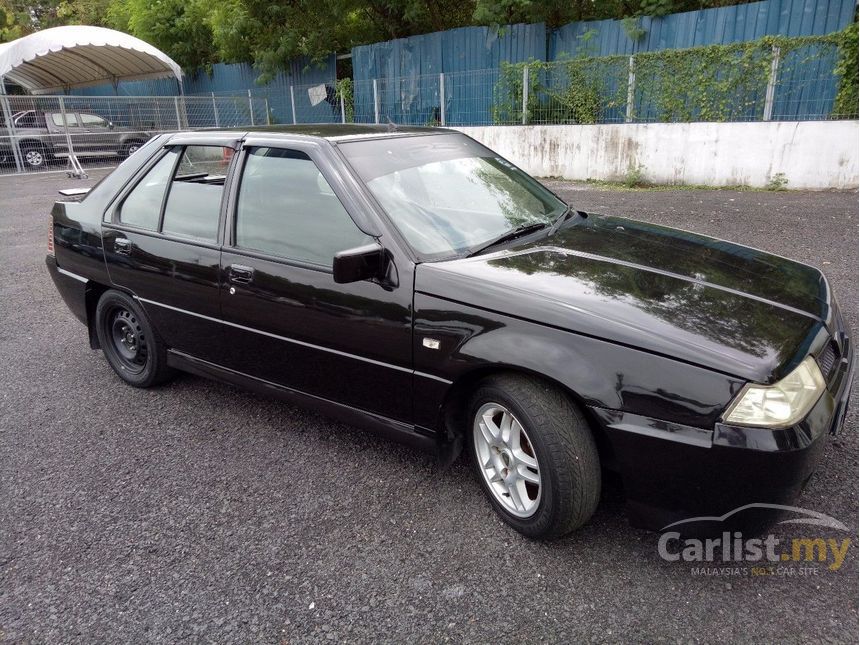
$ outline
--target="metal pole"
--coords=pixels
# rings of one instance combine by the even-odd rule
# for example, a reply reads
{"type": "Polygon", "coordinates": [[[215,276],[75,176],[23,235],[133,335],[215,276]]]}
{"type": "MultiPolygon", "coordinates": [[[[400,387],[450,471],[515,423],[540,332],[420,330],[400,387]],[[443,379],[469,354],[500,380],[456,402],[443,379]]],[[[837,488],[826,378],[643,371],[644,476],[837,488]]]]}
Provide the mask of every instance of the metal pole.
{"type": "Polygon", "coordinates": [[[269,106],[268,98],[267,95],[264,99],[264,103],[266,115],[266,121],[267,125],[271,125],[271,120],[269,106]]]}
{"type": "Polygon", "coordinates": [[[68,128],[68,117],[65,108],[65,102],[63,97],[58,97],[59,105],[62,117],[67,145],[67,166],[71,166],[71,172],[78,178],[86,178],[86,175],[79,163],[74,152],[72,141],[68,128]]]}
{"type": "Polygon", "coordinates": [[[174,104],[176,117],[176,121],[177,125],[176,130],[182,130],[181,119],[179,104],[179,97],[174,97],[174,104]]]}
{"type": "Polygon", "coordinates": [[[526,126],[528,118],[528,105],[529,83],[529,67],[527,63],[523,69],[523,81],[522,104],[522,124],[526,126]]]}
{"type": "Polygon", "coordinates": [[[446,105],[445,86],[444,73],[439,73],[439,84],[440,106],[440,124],[445,127],[446,124],[446,105]]]}
{"type": "Polygon", "coordinates": [[[220,127],[220,121],[218,109],[216,100],[214,92],[211,93],[212,98],[215,124],[215,127],[220,127]]]}
{"type": "Polygon", "coordinates": [[[374,114],[374,123],[377,124],[379,123],[379,107],[378,96],[377,79],[373,79],[373,85],[372,83],[373,92],[374,114]]]}
{"type": "Polygon", "coordinates": [[[777,79],[780,55],[780,48],[773,45],[771,67],[766,92],[763,120],[768,121],[772,120],[773,112],[775,91],[775,87],[777,79]]]}
{"type": "Polygon", "coordinates": [[[291,104],[292,118],[293,124],[297,124],[297,120],[295,106],[294,88],[293,85],[290,85],[290,98],[291,104]]]}
{"type": "Polygon", "coordinates": [[[0,103],[2,103],[2,109],[4,121],[7,125],[7,130],[9,135],[10,145],[16,165],[17,172],[23,172],[24,168],[19,145],[15,135],[15,127],[12,119],[12,115],[5,89],[5,83],[4,78],[0,75],[0,103]]]}
{"type": "Polygon", "coordinates": [[[255,126],[254,113],[254,109],[251,90],[248,88],[248,97],[250,117],[251,126],[255,126]]]}
{"type": "Polygon", "coordinates": [[[628,63],[628,83],[627,100],[625,120],[627,123],[632,122],[634,111],[635,87],[635,69],[634,56],[630,55],[628,63]]]}
{"type": "Polygon", "coordinates": [[[343,94],[341,94],[340,99],[341,121],[342,125],[346,123],[345,107],[345,102],[343,94]]]}

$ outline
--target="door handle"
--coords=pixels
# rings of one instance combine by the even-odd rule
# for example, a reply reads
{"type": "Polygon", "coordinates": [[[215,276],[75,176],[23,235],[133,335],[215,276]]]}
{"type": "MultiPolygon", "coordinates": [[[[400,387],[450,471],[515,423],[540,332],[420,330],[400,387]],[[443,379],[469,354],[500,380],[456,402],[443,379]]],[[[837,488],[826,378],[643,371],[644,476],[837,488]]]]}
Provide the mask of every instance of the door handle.
{"type": "Polygon", "coordinates": [[[229,265],[228,272],[228,278],[231,283],[238,284],[248,284],[252,282],[254,274],[254,268],[242,265],[234,265],[229,265]]]}
{"type": "Polygon", "coordinates": [[[126,238],[115,238],[114,243],[114,250],[116,254],[126,255],[130,255],[132,244],[130,240],[126,238]]]}

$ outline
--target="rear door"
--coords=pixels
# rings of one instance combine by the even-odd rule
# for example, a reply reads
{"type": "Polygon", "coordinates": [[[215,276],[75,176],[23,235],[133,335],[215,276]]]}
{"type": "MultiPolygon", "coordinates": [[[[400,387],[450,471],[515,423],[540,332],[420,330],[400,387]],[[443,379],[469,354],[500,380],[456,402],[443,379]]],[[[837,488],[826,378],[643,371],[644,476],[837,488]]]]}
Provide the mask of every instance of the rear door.
{"type": "Polygon", "coordinates": [[[109,154],[118,152],[119,146],[119,134],[114,131],[109,121],[98,115],[90,113],[79,113],[78,118],[80,122],[81,134],[79,138],[74,141],[76,152],[80,151],[92,154],[109,154]]]}
{"type": "Polygon", "coordinates": [[[158,332],[171,348],[208,360],[217,360],[221,336],[219,296],[220,234],[225,189],[236,142],[212,140],[196,144],[170,145],[155,156],[109,210],[110,221],[103,224],[103,236],[107,266],[112,282],[135,296],[146,310],[158,332]]]}
{"type": "Polygon", "coordinates": [[[296,143],[281,147],[258,145],[244,149],[235,202],[230,205],[230,217],[222,256],[221,299],[226,338],[223,357],[228,367],[267,381],[408,423],[412,420],[412,361],[411,338],[412,266],[395,258],[397,284],[385,285],[369,281],[336,285],[331,271],[334,254],[374,241],[355,224],[363,220],[353,199],[338,180],[337,170],[321,158],[320,145],[296,143]]]}

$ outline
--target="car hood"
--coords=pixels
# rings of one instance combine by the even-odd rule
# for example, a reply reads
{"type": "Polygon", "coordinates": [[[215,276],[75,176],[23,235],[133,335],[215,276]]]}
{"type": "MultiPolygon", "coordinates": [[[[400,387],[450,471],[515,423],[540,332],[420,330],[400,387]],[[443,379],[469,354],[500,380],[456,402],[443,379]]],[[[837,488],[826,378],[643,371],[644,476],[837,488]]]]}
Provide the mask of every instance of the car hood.
{"type": "Polygon", "coordinates": [[[455,260],[420,265],[416,273],[416,291],[511,316],[627,345],[758,382],[771,382],[787,374],[819,341],[832,315],[830,290],[824,277],[817,269],[751,248],[679,230],[621,218],[592,215],[581,217],[552,236],[505,251],[455,260]]]}

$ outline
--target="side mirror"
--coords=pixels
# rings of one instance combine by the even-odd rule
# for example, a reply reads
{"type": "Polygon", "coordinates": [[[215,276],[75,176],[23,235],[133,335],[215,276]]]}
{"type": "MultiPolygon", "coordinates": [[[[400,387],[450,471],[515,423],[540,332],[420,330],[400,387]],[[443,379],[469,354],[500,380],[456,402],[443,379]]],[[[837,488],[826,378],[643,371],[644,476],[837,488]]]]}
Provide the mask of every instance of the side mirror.
{"type": "Polygon", "coordinates": [[[111,120],[109,123],[108,121],[108,129],[114,129],[114,124],[111,120]]]}
{"type": "Polygon", "coordinates": [[[386,257],[384,249],[376,243],[339,252],[334,257],[332,266],[334,281],[341,284],[350,283],[376,278],[383,278],[385,273],[386,257]]]}

